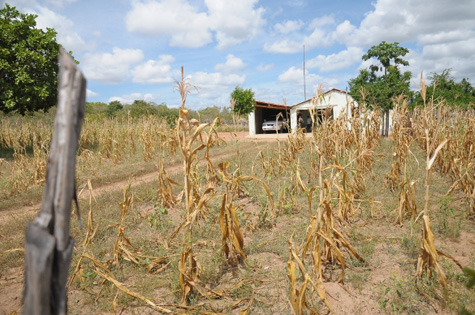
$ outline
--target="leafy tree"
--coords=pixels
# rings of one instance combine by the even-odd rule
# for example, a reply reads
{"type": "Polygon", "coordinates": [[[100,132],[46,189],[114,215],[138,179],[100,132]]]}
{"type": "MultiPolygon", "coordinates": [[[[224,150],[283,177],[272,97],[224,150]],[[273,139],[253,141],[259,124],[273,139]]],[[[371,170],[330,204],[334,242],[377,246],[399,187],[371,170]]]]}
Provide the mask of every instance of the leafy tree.
{"type": "Polygon", "coordinates": [[[115,116],[117,113],[118,112],[123,109],[123,105],[117,100],[110,102],[107,108],[107,112],[106,110],[108,116],[111,117],[115,116]]]}
{"type": "Polygon", "coordinates": [[[86,102],[86,110],[85,108],[86,114],[93,115],[100,115],[106,113],[108,108],[107,104],[102,102],[86,102]]]}
{"type": "Polygon", "coordinates": [[[157,111],[157,115],[166,119],[167,123],[171,126],[174,127],[179,116],[179,109],[177,108],[168,108],[166,104],[167,103],[162,103],[157,106],[156,105],[157,111]]]}
{"type": "MultiPolygon", "coordinates": [[[[445,69],[441,74],[433,73],[428,79],[432,82],[427,87],[426,100],[432,99],[436,102],[444,101],[448,105],[458,106],[464,108],[475,107],[475,89],[465,77],[459,82],[455,82],[455,81],[451,74],[451,69],[445,69]]],[[[424,101],[419,91],[414,98],[414,105],[423,105],[424,101]]]]}
{"type": "Polygon", "coordinates": [[[138,117],[146,115],[155,115],[159,112],[158,111],[157,107],[143,100],[136,100],[130,105],[126,105],[123,110],[130,111],[130,115],[135,118],[138,117]]]}
{"type": "Polygon", "coordinates": [[[244,89],[238,86],[234,90],[231,94],[231,99],[235,100],[233,111],[239,115],[246,115],[254,111],[255,105],[254,92],[250,89],[244,89]]]}
{"type": "MultiPolygon", "coordinates": [[[[398,42],[392,43],[387,43],[383,40],[379,45],[371,47],[366,54],[361,57],[365,61],[374,58],[378,60],[384,68],[384,74],[387,75],[387,70],[391,65],[396,67],[399,65],[408,66],[410,63],[400,57],[405,55],[410,51],[406,48],[400,47],[398,42]]],[[[375,72],[382,71],[381,67],[377,65],[371,65],[370,68],[371,72],[375,72]]]]}
{"type": "Polygon", "coordinates": [[[385,124],[383,124],[383,135],[388,135],[389,125],[389,112],[392,108],[394,98],[402,94],[410,97],[411,93],[409,90],[411,74],[408,70],[402,74],[398,66],[407,66],[410,64],[405,60],[401,58],[409,52],[408,48],[400,47],[398,43],[387,43],[383,40],[379,45],[371,47],[366,54],[361,57],[365,61],[373,58],[380,62],[370,66],[369,69],[362,69],[357,77],[349,80],[350,93],[357,102],[380,108],[385,115],[385,124]]]}
{"type": "Polygon", "coordinates": [[[56,41],[56,33],[54,29],[49,28],[45,31],[36,28],[36,15],[21,13],[15,8],[6,4],[0,12],[0,110],[5,112],[16,111],[22,114],[30,111],[45,110],[55,105],[57,101],[57,88],[58,58],[60,46],[56,41]]]}

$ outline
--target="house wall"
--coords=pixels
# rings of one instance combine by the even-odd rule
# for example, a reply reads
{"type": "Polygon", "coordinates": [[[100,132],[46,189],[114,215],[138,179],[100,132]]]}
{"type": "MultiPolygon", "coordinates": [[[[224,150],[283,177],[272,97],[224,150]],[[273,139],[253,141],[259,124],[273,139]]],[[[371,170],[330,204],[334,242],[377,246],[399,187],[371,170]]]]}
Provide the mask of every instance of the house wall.
{"type": "MultiPolygon", "coordinates": [[[[349,107],[349,104],[352,100],[351,96],[345,93],[335,90],[329,90],[315,105],[315,109],[325,109],[331,107],[333,112],[333,117],[336,118],[340,117],[340,115],[346,115],[349,119],[351,116],[351,111],[349,107]]],[[[311,100],[307,100],[307,101],[293,106],[291,109],[291,126],[292,132],[296,131],[298,127],[298,113],[300,112],[305,124],[308,114],[308,109],[312,108],[311,100]]]]}
{"type": "Polygon", "coordinates": [[[249,124],[248,122],[249,130],[249,135],[251,135],[252,136],[256,134],[256,126],[255,111],[252,112],[248,114],[248,118],[249,124]]]}

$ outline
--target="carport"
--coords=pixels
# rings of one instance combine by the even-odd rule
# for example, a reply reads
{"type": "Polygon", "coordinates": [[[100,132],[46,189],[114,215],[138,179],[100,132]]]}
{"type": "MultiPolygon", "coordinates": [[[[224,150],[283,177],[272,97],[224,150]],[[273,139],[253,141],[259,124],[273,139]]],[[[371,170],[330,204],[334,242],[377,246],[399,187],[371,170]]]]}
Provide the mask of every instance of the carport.
{"type": "MultiPolygon", "coordinates": [[[[249,135],[263,134],[262,127],[263,121],[276,120],[276,116],[281,113],[283,118],[285,119],[290,123],[290,106],[261,101],[256,101],[255,110],[249,114],[249,135]]],[[[282,118],[279,118],[280,121],[282,118]]]]}

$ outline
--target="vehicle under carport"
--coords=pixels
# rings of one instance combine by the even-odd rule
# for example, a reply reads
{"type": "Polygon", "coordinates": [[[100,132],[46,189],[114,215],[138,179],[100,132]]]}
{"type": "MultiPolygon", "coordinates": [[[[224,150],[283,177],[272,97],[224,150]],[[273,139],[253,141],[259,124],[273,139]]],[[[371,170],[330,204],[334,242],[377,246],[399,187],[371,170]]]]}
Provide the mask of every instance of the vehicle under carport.
{"type": "MultiPolygon", "coordinates": [[[[286,105],[260,101],[256,101],[255,110],[249,114],[249,134],[252,135],[259,134],[263,134],[262,126],[264,121],[276,120],[277,115],[281,114],[281,118],[278,120],[286,120],[290,124],[290,106],[286,106],[286,105]]],[[[287,130],[284,132],[288,132],[287,130]]],[[[290,130],[290,128],[287,129],[290,130]]]]}

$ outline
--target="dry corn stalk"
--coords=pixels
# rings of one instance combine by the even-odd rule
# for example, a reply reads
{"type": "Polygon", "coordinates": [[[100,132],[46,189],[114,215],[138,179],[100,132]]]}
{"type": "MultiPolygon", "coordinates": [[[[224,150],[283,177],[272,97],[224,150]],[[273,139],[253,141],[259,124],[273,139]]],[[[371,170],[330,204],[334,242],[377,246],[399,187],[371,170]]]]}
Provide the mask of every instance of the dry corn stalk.
{"type": "Polygon", "coordinates": [[[417,214],[417,205],[415,199],[415,181],[413,180],[409,181],[407,173],[407,163],[404,166],[404,175],[403,179],[400,184],[399,205],[397,211],[397,217],[396,222],[403,226],[403,219],[406,215],[410,215],[413,220],[417,214]]]}
{"type": "Polygon", "coordinates": [[[119,264],[119,261],[121,257],[124,259],[139,265],[139,260],[140,254],[137,248],[135,248],[125,234],[126,225],[125,221],[133,202],[133,195],[130,191],[131,184],[130,183],[124,187],[123,194],[123,200],[120,204],[121,217],[113,250],[113,254],[114,258],[113,263],[115,265],[119,264]]]}
{"type": "Polygon", "coordinates": [[[439,263],[439,255],[450,259],[455,262],[460,269],[463,269],[459,262],[452,257],[439,251],[435,248],[433,231],[432,232],[428,215],[423,215],[423,221],[422,242],[419,256],[417,266],[417,276],[420,278],[423,274],[425,270],[430,278],[434,271],[439,281],[443,286],[447,286],[447,278],[443,269],[439,263]]]}
{"type": "MultiPolygon", "coordinates": [[[[105,264],[99,261],[93,257],[87,254],[81,255],[89,260],[94,263],[96,274],[105,280],[102,284],[104,287],[105,281],[109,281],[119,290],[123,292],[132,297],[142,301],[149,305],[156,310],[162,313],[171,313],[171,310],[162,307],[158,305],[149,299],[138,293],[129,289],[122,283],[115,279],[110,271],[105,264]]],[[[113,303],[115,305],[115,298],[113,303]]]]}
{"type": "MultiPolygon", "coordinates": [[[[332,192],[334,179],[332,175],[329,181],[323,178],[322,171],[324,170],[323,163],[323,156],[321,154],[319,164],[320,164],[319,183],[320,190],[319,199],[319,204],[316,215],[312,216],[303,242],[300,246],[300,257],[304,262],[308,252],[311,251],[314,264],[314,270],[315,276],[319,281],[323,281],[322,263],[336,263],[340,265],[342,269],[338,281],[343,281],[346,264],[342,249],[346,250],[349,254],[361,261],[365,261],[356,251],[346,239],[342,233],[337,230],[337,224],[333,216],[333,203],[332,192]]],[[[311,197],[313,193],[313,189],[311,189],[309,195],[309,207],[311,207],[311,197]]],[[[309,209],[309,213],[312,214],[312,209],[309,209]]]]}
{"type": "Polygon", "coordinates": [[[82,261],[83,257],[87,250],[98,229],[99,225],[94,229],[93,221],[92,202],[93,198],[96,203],[97,203],[92,187],[91,181],[89,179],[87,185],[89,192],[89,208],[90,208],[88,216],[88,225],[86,235],[82,244],[83,248],[83,252],[79,259],[75,269],[69,280],[68,279],[67,287],[69,287],[79,271],[80,271],[82,261]]]}
{"type": "Polygon", "coordinates": [[[169,177],[164,167],[162,158],[159,158],[158,163],[158,184],[157,195],[163,207],[172,207],[176,205],[176,201],[173,195],[173,185],[179,185],[169,177]]]}
{"type": "Polygon", "coordinates": [[[239,183],[237,179],[229,177],[227,170],[229,163],[221,163],[220,166],[221,170],[221,174],[225,183],[225,192],[223,195],[219,218],[219,222],[221,231],[222,249],[226,257],[229,264],[236,267],[241,262],[245,261],[247,256],[244,252],[244,239],[241,230],[239,220],[236,214],[236,209],[234,205],[234,200],[239,191],[239,183]]]}
{"type": "Polygon", "coordinates": [[[186,305],[188,296],[194,287],[201,295],[216,294],[216,292],[206,293],[199,285],[199,280],[198,265],[193,250],[192,236],[194,223],[202,214],[202,210],[207,207],[207,203],[214,195],[215,188],[214,183],[209,183],[205,189],[200,192],[200,184],[195,161],[197,157],[197,153],[206,148],[208,149],[213,143],[212,133],[215,132],[214,125],[218,120],[214,121],[206,142],[204,141],[203,136],[204,129],[210,124],[201,124],[195,119],[190,119],[189,112],[185,107],[186,98],[193,88],[197,90],[197,87],[189,83],[187,77],[185,80],[182,66],[182,77],[181,81],[175,81],[176,87],[181,96],[182,102],[176,127],[176,136],[179,147],[183,157],[184,190],[185,202],[185,216],[183,222],[173,234],[175,236],[180,228],[184,227],[185,231],[183,235],[182,250],[179,261],[180,283],[182,294],[182,299],[181,304],[186,305]]]}
{"type": "Polygon", "coordinates": [[[303,263],[299,257],[295,252],[295,249],[293,248],[292,237],[289,241],[289,260],[287,265],[290,290],[289,298],[293,313],[297,315],[304,315],[307,308],[311,314],[319,314],[317,310],[307,302],[307,298],[306,296],[309,283],[315,287],[310,277],[306,271],[303,263]],[[304,278],[304,282],[299,286],[297,281],[296,268],[296,262],[301,274],[304,278]]]}

